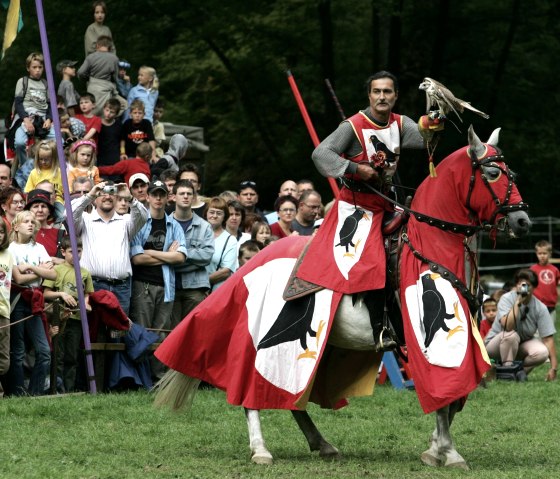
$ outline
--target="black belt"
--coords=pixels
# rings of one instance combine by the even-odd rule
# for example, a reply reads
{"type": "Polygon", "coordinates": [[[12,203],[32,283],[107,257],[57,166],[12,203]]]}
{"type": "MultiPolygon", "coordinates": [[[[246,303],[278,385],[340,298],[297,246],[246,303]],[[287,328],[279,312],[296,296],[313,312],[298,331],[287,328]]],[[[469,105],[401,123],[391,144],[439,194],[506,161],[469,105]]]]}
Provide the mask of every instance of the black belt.
{"type": "Polygon", "coordinates": [[[127,283],[129,281],[129,277],[122,279],[116,279],[104,278],[92,276],[93,281],[101,282],[105,282],[110,284],[113,285],[119,285],[127,283]]]}
{"type": "Polygon", "coordinates": [[[341,177],[340,179],[343,186],[352,191],[355,192],[361,193],[376,194],[376,192],[372,190],[368,184],[367,186],[361,181],[356,181],[345,177],[341,177]]]}

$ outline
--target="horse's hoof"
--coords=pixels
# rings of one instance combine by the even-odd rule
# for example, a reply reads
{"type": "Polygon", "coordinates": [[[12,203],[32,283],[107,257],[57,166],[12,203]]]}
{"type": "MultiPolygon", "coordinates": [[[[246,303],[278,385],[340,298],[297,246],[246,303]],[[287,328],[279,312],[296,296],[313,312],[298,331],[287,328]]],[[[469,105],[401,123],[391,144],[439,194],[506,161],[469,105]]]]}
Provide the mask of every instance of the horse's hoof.
{"type": "Polygon", "coordinates": [[[334,460],[339,458],[340,456],[339,450],[335,447],[330,444],[327,443],[322,445],[320,449],[319,454],[322,459],[329,460],[334,460]]]}
{"type": "Polygon", "coordinates": [[[462,461],[452,462],[447,462],[445,463],[445,467],[454,468],[464,470],[470,470],[469,466],[467,464],[464,460],[460,460],[462,461]]]}
{"type": "Polygon", "coordinates": [[[254,463],[260,465],[272,465],[273,463],[273,458],[271,454],[267,451],[261,451],[263,452],[258,452],[252,455],[251,460],[254,463]]]}
{"type": "Polygon", "coordinates": [[[441,465],[441,461],[438,457],[433,455],[429,450],[426,451],[421,454],[421,459],[423,463],[429,466],[435,467],[439,467],[441,465]]]}

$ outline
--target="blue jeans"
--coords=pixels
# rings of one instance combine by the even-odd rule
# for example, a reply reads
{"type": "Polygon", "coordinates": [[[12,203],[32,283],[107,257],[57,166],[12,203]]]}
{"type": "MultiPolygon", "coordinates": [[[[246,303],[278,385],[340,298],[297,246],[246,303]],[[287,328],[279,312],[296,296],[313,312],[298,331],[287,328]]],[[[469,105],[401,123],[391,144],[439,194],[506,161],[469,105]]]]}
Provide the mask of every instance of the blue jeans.
{"type": "MultiPolygon", "coordinates": [[[[8,374],[8,385],[10,394],[18,396],[25,394],[23,362],[25,355],[25,338],[30,339],[35,351],[35,364],[32,371],[29,386],[29,394],[34,395],[43,394],[45,389],[45,381],[50,369],[51,351],[41,317],[34,316],[28,320],[12,325],[10,336],[10,368],[8,374]]],[[[31,308],[29,304],[20,298],[13,310],[11,316],[12,323],[31,315],[31,308]]]]}
{"type": "Polygon", "coordinates": [[[130,276],[128,280],[120,284],[112,284],[111,282],[98,278],[93,279],[93,285],[95,291],[102,290],[106,290],[112,292],[117,298],[122,308],[128,317],[130,308],[131,288],[131,282],[132,280],[130,276]]]}

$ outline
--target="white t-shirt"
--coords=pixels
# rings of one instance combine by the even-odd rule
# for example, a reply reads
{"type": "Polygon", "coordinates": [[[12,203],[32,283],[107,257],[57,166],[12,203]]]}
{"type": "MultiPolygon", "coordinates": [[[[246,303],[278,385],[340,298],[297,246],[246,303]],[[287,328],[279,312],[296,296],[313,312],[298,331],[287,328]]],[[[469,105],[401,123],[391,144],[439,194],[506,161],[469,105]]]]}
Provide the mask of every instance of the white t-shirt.
{"type": "MultiPolygon", "coordinates": [[[[29,264],[34,266],[38,266],[44,263],[51,261],[51,259],[43,245],[31,241],[25,244],[18,243],[14,241],[9,245],[8,250],[12,253],[15,265],[24,264],[29,264]]],[[[26,284],[23,286],[30,287],[36,287],[41,285],[42,279],[40,278],[36,280],[26,284]]]]}

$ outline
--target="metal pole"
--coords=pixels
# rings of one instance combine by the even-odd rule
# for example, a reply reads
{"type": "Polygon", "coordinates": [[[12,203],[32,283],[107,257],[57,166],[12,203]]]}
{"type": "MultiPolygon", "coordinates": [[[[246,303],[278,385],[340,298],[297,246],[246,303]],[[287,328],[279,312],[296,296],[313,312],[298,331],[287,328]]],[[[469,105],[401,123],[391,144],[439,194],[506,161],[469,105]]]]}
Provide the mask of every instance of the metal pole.
{"type": "MultiPolygon", "coordinates": [[[[288,69],[287,74],[289,83],[293,94],[295,98],[307,128],[310,136],[315,147],[317,147],[320,142],[311,120],[308,113],[294,78],[290,71],[288,69]]],[[[335,179],[329,176],[328,180],[332,190],[336,199],[339,195],[339,189],[335,179]]]]}
{"type": "Polygon", "coordinates": [[[68,228],[72,250],[74,253],[74,264],[82,329],[86,356],[87,369],[89,386],[91,394],[96,394],[95,374],[93,364],[91,347],[85,302],[82,277],[77,252],[78,251],[76,235],[71,206],[69,187],[67,177],[65,157],[60,130],[60,121],[57,107],[53,73],[46,28],[45,18],[43,9],[42,0],[36,0],[36,6],[42,47],[45,65],[45,73],[48,85],[49,100],[51,107],[56,137],[57,150],[61,172],[68,228]]]}

